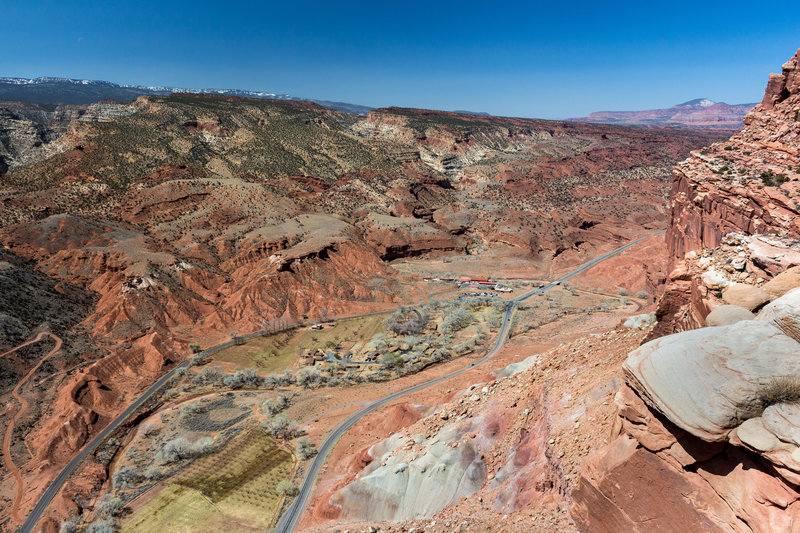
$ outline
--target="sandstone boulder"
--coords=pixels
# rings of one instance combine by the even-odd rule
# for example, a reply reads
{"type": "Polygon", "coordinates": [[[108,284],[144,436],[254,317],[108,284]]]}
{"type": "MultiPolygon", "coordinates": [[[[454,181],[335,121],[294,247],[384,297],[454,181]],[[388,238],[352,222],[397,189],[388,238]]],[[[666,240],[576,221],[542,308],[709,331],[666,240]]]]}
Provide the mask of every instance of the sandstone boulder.
{"type": "Polygon", "coordinates": [[[751,285],[741,283],[737,283],[728,287],[723,293],[723,299],[727,304],[739,306],[751,311],[760,307],[771,299],[764,289],[751,285]]]}
{"type": "MultiPolygon", "coordinates": [[[[783,331],[788,336],[800,342],[800,287],[792,290],[782,297],[766,306],[759,314],[757,320],[769,323],[783,331]]],[[[800,350],[800,346],[796,349],[800,350]]]]}
{"type": "Polygon", "coordinates": [[[630,354],[623,367],[630,385],[653,407],[682,429],[707,441],[720,441],[726,439],[729,431],[741,422],[743,406],[753,405],[761,386],[775,376],[800,375],[800,345],[770,324],[760,321],[744,321],[733,325],[714,327],[680,333],[649,342],[630,354]]]}
{"type": "Polygon", "coordinates": [[[763,288],[767,293],[771,299],[775,299],[779,298],[791,290],[800,287],[800,266],[795,266],[779,274],[774,278],[763,286],[763,288]]]}
{"type": "Polygon", "coordinates": [[[632,316],[625,320],[623,324],[625,328],[631,328],[642,329],[648,326],[653,324],[656,320],[655,313],[646,313],[643,314],[632,316]]]}
{"type": "Polygon", "coordinates": [[[767,407],[762,414],[763,426],[782,441],[800,446],[800,404],[794,403],[778,403],[767,407]]]}
{"type": "Polygon", "coordinates": [[[712,327],[717,326],[722,326],[734,324],[743,320],[751,320],[755,319],[755,315],[747,309],[736,305],[723,305],[713,310],[706,318],[706,326],[712,327]]]}

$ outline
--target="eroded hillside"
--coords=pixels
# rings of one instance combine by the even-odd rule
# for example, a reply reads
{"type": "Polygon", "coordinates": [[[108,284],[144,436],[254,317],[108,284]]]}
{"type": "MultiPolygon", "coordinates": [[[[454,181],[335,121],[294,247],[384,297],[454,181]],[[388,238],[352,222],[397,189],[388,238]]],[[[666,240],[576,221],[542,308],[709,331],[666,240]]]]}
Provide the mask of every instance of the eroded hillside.
{"type": "MultiPolygon", "coordinates": [[[[28,480],[33,480],[20,507],[25,512],[61,465],[145,386],[188,355],[188,343],[210,346],[237,332],[250,332],[279,317],[287,321],[391,308],[401,303],[419,301],[424,293],[418,274],[396,268],[399,259],[464,257],[500,270],[508,259],[523,265],[529,277],[546,277],[636,237],[665,226],[669,168],[692,149],[722,137],[720,133],[643,129],[463,115],[394,108],[372,111],[365,119],[306,103],[175,95],[167,97],[142,97],[130,104],[100,103],[79,112],[60,138],[41,137],[23,117],[9,122],[15,131],[14,161],[0,183],[0,243],[42,279],[67,294],[80,294],[76,309],[67,314],[90,344],[65,345],[70,357],[56,363],[59,380],[47,380],[49,366],[36,371],[39,387],[25,393],[52,406],[18,430],[16,458],[28,480]]],[[[5,318],[15,338],[39,326],[5,318]]]]}

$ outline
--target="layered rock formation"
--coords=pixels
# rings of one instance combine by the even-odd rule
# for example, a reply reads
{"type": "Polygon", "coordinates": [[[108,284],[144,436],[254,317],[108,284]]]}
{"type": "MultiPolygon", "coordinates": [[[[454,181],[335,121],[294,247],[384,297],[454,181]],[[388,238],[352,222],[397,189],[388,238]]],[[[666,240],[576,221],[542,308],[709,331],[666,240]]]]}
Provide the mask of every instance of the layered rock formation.
{"type": "Polygon", "coordinates": [[[744,116],[752,109],[755,104],[746,104],[730,105],[723,102],[714,102],[704,98],[689,101],[669,108],[663,109],[636,111],[607,111],[593,112],[589,116],[569,120],[585,122],[638,125],[664,125],[703,128],[739,129],[742,125],[744,116]]]}
{"type": "Polygon", "coordinates": [[[697,152],[676,168],[673,181],[671,217],[667,240],[674,269],[657,311],[659,321],[649,342],[630,354],[624,365],[627,384],[614,397],[619,416],[613,430],[614,441],[588,458],[578,487],[573,491],[572,515],[581,531],[731,531],[754,532],[793,531],[800,529],[800,450],[797,437],[800,361],[800,281],[796,273],[800,264],[800,203],[800,86],[799,53],[783,67],[783,74],[771,76],[764,99],[745,119],[747,127],[729,140],[697,152]]]}
{"type": "Polygon", "coordinates": [[[795,531],[800,525],[800,461],[798,403],[800,396],[800,346],[797,326],[800,320],[800,287],[767,306],[755,320],[679,333],[649,342],[631,354],[624,365],[628,385],[619,391],[614,399],[619,411],[619,423],[615,426],[616,440],[588,460],[579,485],[573,494],[573,516],[582,531],[747,531],[760,532],[795,531]]]}
{"type": "MultiPolygon", "coordinates": [[[[264,320],[368,311],[422,298],[417,276],[410,278],[392,267],[390,260],[428,254],[483,253],[488,265],[508,256],[543,275],[568,267],[664,225],[667,169],[691,149],[722,137],[716,133],[649,130],[396,109],[376,110],[365,119],[305,103],[181,95],[140,98],[129,104],[106,102],[82,108],[62,135],[49,138],[50,152],[24,148],[1,182],[0,243],[52,279],[94,295],[96,303],[79,324],[97,348],[57,387],[41,391],[55,407],[25,433],[34,457],[24,469],[42,483],[136,393],[188,353],[187,342],[216,345],[233,331],[256,331],[264,320]]],[[[25,506],[37,497],[31,490],[25,506]]]]}
{"type": "Polygon", "coordinates": [[[695,255],[683,260],[688,252],[714,248],[725,244],[724,239],[731,232],[743,236],[747,242],[736,242],[742,257],[729,263],[739,272],[747,271],[756,274],[760,280],[751,279],[750,283],[762,283],[787,268],[800,263],[792,243],[800,237],[800,84],[799,53],[783,66],[783,74],[771,76],[764,98],[745,118],[746,127],[727,141],[695,152],[675,168],[671,196],[671,220],[666,237],[671,259],[676,268],[671,277],[658,311],[659,323],[655,336],[700,326],[713,305],[708,302],[707,292],[714,289],[713,274],[704,276],[709,267],[695,261],[695,255]]]}

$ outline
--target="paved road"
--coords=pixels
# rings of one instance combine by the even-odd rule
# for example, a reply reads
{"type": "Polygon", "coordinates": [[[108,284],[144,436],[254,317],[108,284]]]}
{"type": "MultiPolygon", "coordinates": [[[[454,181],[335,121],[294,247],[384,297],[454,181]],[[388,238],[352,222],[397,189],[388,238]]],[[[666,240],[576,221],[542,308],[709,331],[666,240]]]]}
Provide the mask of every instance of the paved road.
{"type": "MultiPolygon", "coordinates": [[[[50,484],[19,529],[19,533],[32,533],[36,524],[40,519],[51,502],[66,481],[89,455],[93,453],[102,442],[124,423],[148,400],[158,391],[181,369],[190,366],[191,358],[172,369],[149,387],[146,391],[95,437],[70,461],[66,465],[54,480],[50,484]]],[[[330,322],[342,320],[383,314],[392,310],[389,309],[325,319],[320,322],[330,322]]],[[[201,352],[194,357],[200,357],[211,354],[234,345],[232,340],[201,352]]],[[[262,330],[240,337],[245,340],[263,334],[262,330]]],[[[318,322],[309,320],[289,327],[300,327],[313,324],[318,322]]],[[[454,289],[447,289],[428,296],[427,302],[438,295],[448,292],[454,289]]]]}
{"type": "MultiPolygon", "coordinates": [[[[638,243],[648,237],[643,237],[583,265],[562,278],[526,293],[509,301],[504,316],[501,328],[494,346],[484,357],[469,366],[437,379],[426,382],[375,401],[346,419],[323,442],[305,477],[298,496],[279,522],[278,531],[282,533],[293,531],[306,504],[317,475],[327,455],[341,436],[364,415],[398,398],[451,378],[487,361],[502,348],[510,328],[511,316],[517,303],[536,294],[541,294],[596,264],[638,243]]],[[[93,453],[102,442],[123,424],[159,390],[181,369],[189,366],[191,358],[168,372],[152,385],[114,420],[87,444],[73,459],[68,462],[48,487],[21,526],[18,533],[32,533],[36,524],[65,482],[88,456],[93,453]]],[[[233,340],[201,352],[197,357],[211,354],[234,345],[233,340]]],[[[388,311],[377,311],[363,314],[336,318],[329,321],[380,314],[388,311]]],[[[260,331],[241,337],[245,340],[260,335],[260,331]]],[[[315,323],[310,321],[300,325],[315,323]]],[[[652,235],[665,233],[661,231],[652,235]]]]}
{"type": "Polygon", "coordinates": [[[507,302],[500,330],[492,348],[484,357],[469,365],[444,376],[427,381],[376,400],[350,416],[336,427],[319,446],[317,455],[309,466],[296,498],[278,522],[277,533],[291,533],[297,526],[310,496],[317,477],[329,454],[343,434],[365,415],[401,397],[418,391],[450,379],[487,362],[503,347],[509,332],[513,313],[517,304],[532,296],[542,294],[601,262],[627,249],[652,236],[665,233],[661,231],[636,240],[588,262],[558,279],[523,294],[507,302]]]}

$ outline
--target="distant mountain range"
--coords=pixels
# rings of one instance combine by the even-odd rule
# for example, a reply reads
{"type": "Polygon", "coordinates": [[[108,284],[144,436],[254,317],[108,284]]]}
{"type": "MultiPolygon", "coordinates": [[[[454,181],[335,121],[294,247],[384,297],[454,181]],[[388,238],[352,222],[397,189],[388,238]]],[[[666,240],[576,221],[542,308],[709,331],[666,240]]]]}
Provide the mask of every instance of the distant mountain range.
{"type": "Polygon", "coordinates": [[[571,121],[631,125],[656,125],[732,129],[740,129],[743,125],[743,117],[757,104],[753,103],[730,105],[723,102],[717,102],[704,98],[698,98],[664,109],[636,111],[605,111],[595,112],[586,117],[567,119],[571,121]]]}
{"type": "Polygon", "coordinates": [[[167,95],[175,93],[214,94],[220,95],[278,100],[290,100],[294,101],[309,100],[326,107],[354,114],[364,115],[372,108],[360,105],[334,101],[307,99],[285,94],[279,94],[262,91],[253,91],[230,89],[202,89],[155,86],[121,85],[112,82],[51,77],[27,78],[0,77],[0,100],[13,100],[47,104],[63,105],[68,104],[83,105],[108,99],[124,102],[130,101],[141,95],[167,95]]]}

